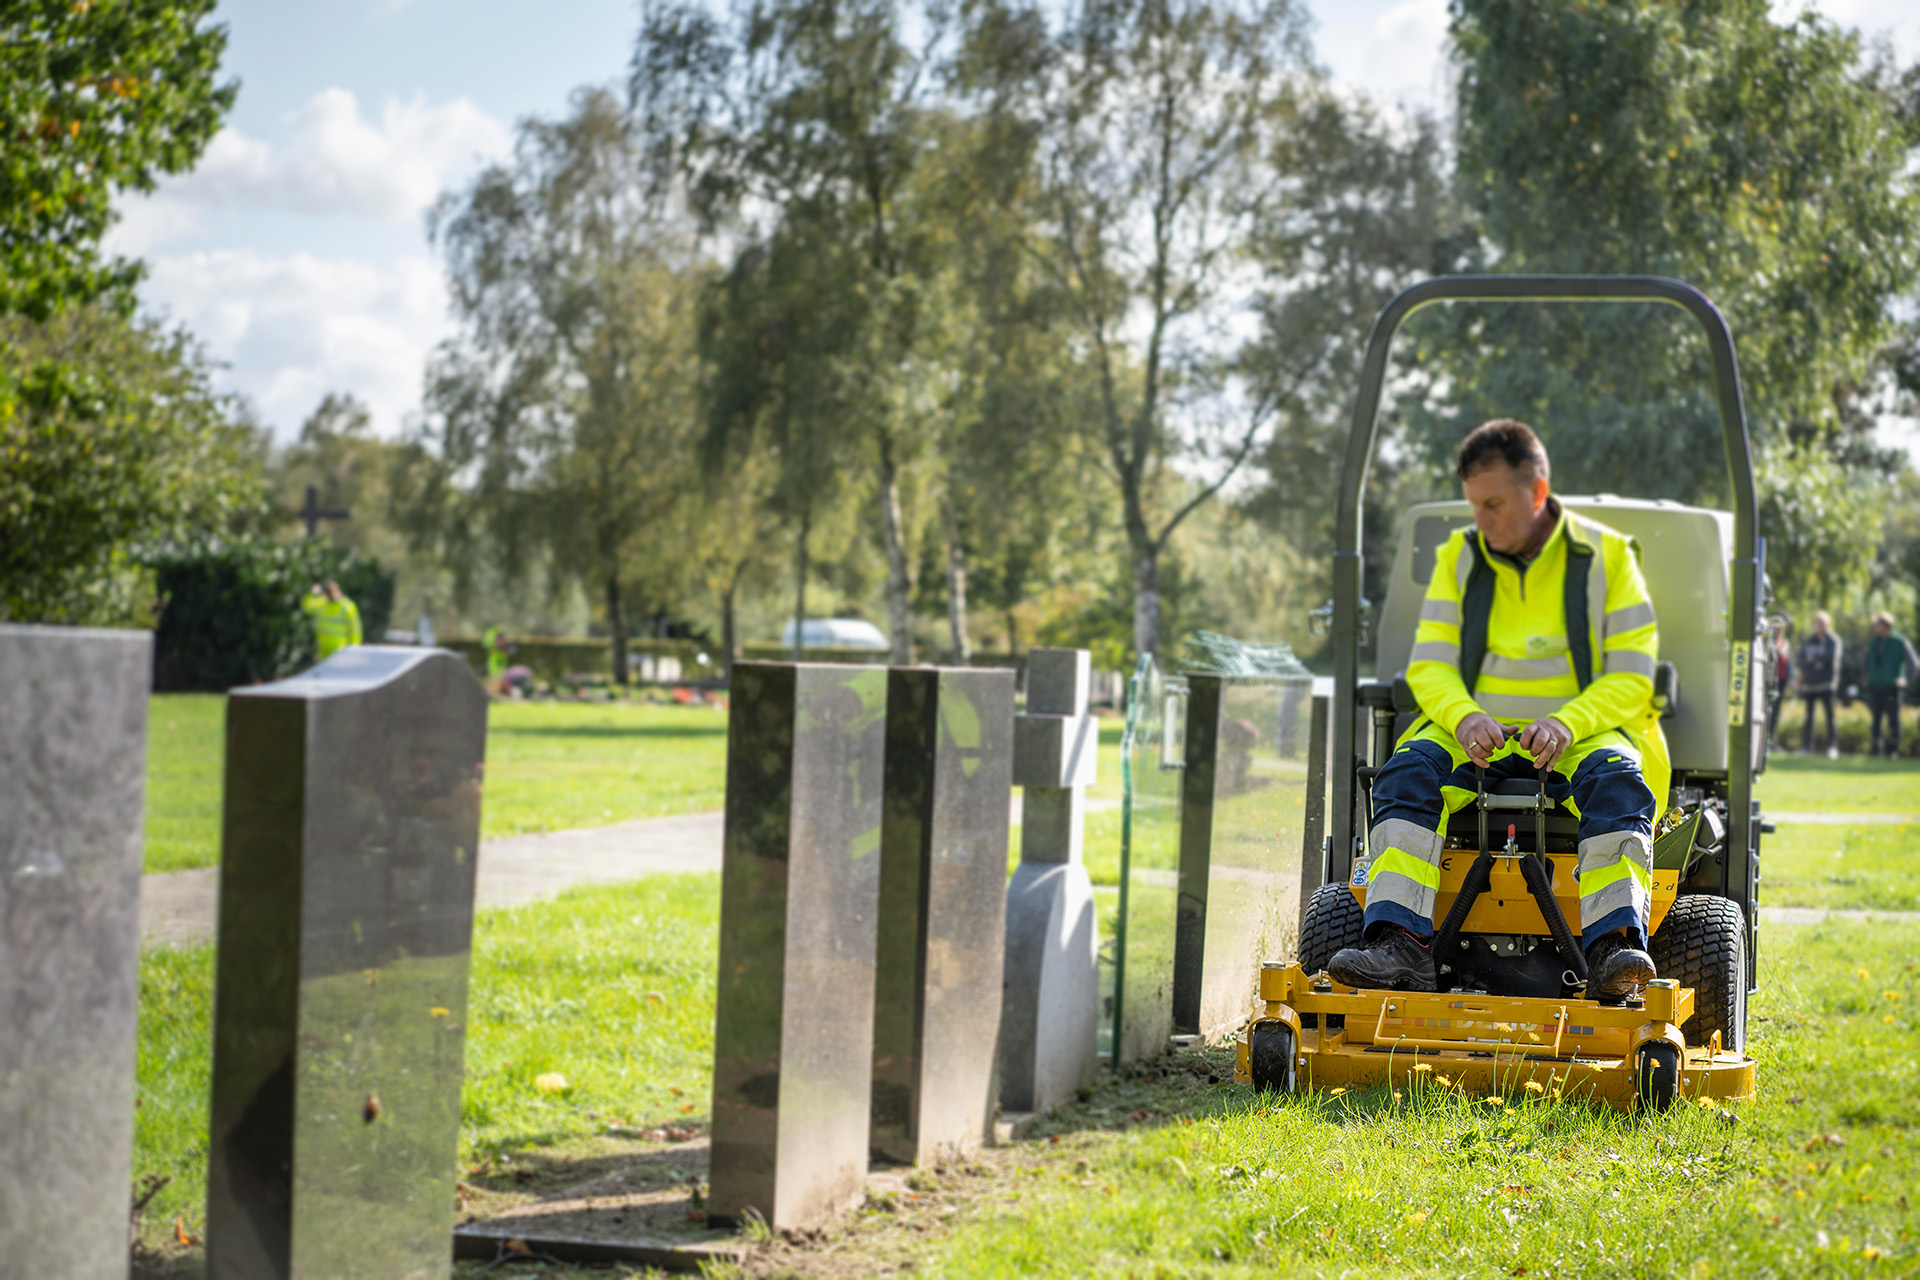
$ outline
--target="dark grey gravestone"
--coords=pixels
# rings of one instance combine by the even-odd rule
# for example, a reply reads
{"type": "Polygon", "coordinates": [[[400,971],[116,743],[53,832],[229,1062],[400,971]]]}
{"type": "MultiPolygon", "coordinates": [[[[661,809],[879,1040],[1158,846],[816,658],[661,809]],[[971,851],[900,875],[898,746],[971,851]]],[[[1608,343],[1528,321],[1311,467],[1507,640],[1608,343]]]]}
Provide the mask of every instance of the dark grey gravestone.
{"type": "Polygon", "coordinates": [[[146,721],[152,662],[149,633],[0,625],[0,1275],[89,1279],[127,1276],[132,1147],[146,721]]]}
{"type": "Polygon", "coordinates": [[[918,1164],[973,1150],[987,1137],[993,1114],[993,1080],[1000,1014],[1013,746],[1014,676],[1013,670],[904,668],[889,671],[873,1048],[872,1152],[882,1158],[918,1164]]]}
{"type": "Polygon", "coordinates": [[[273,1280],[294,1276],[442,1277],[450,1272],[468,978],[487,708],[485,694],[462,658],[443,650],[368,646],[347,649],[298,678],[235,691],[229,696],[208,1183],[207,1272],[211,1280],[273,1280]]]}
{"type": "Polygon", "coordinates": [[[1085,788],[1096,779],[1097,723],[1087,713],[1091,658],[1087,650],[1035,649],[1029,655],[1027,712],[1016,719],[1013,782],[1023,788],[1021,860],[1007,887],[1006,935],[1000,1047],[1000,1106],[1007,1112],[1044,1112],[1090,1083],[1097,1065],[1100,990],[1096,910],[1083,855],[1085,788]]]}
{"type": "Polygon", "coordinates": [[[878,903],[887,684],[885,668],[826,664],[738,663],[733,670],[729,731],[715,1055],[709,1213],[718,1221],[736,1220],[752,1210],[776,1228],[811,1227],[855,1205],[864,1194],[869,1148],[876,923],[878,903]]]}

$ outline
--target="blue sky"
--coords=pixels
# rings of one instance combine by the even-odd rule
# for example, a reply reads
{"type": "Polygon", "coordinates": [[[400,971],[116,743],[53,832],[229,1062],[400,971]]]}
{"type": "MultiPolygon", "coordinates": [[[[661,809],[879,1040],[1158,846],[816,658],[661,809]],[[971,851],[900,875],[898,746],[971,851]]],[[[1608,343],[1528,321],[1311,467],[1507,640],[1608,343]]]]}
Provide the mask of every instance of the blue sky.
{"type": "MultiPolygon", "coordinates": [[[[573,87],[621,79],[637,21],[636,0],[568,0],[561,4],[503,0],[227,0],[218,11],[231,33],[225,71],[242,83],[236,110],[193,174],[170,182],[154,197],[127,200],[109,247],[148,260],[145,307],[190,327],[223,365],[222,384],[248,398],[264,421],[286,440],[326,391],[350,391],[373,407],[377,430],[395,434],[416,407],[426,354],[450,329],[440,268],[424,233],[426,212],[437,195],[508,152],[516,120],[561,112],[573,87]]],[[[1445,0],[1311,0],[1317,55],[1340,82],[1390,102],[1437,109],[1445,102],[1445,0]]],[[[1817,7],[1842,22],[1889,33],[1903,62],[1920,58],[1920,5],[1910,0],[1827,0],[1817,7]]]]}

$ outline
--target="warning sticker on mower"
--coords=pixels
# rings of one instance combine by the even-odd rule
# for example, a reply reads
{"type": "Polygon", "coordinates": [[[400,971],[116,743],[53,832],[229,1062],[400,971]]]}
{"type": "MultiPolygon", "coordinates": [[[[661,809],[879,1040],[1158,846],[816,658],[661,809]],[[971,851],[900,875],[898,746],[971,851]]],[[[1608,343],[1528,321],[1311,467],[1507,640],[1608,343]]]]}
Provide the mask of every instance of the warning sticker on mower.
{"type": "Polygon", "coordinates": [[[1365,860],[1356,860],[1352,868],[1351,885],[1355,887],[1364,887],[1368,882],[1370,863],[1365,860]]]}
{"type": "Polygon", "coordinates": [[[1747,641],[1735,641],[1732,646],[1729,694],[1729,725],[1737,727],[1746,723],[1751,679],[1751,644],[1747,641]]]}

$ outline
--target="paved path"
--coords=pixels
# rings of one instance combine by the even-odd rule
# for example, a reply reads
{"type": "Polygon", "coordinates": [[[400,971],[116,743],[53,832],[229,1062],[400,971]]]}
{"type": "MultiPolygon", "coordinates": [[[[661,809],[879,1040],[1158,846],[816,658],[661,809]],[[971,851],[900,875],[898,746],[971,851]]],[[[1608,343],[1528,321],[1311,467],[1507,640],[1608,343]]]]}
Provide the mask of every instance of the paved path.
{"type": "MultiPolygon", "coordinates": [[[[721,863],[722,816],[720,812],[624,822],[606,827],[519,836],[481,842],[476,905],[482,909],[523,905],[575,885],[629,881],[656,873],[718,871],[721,863]]],[[[141,907],[143,942],[179,945],[210,940],[214,932],[219,873],[214,868],[147,875],[143,878],[141,907]]]]}
{"type": "Polygon", "coordinates": [[[1783,925],[1814,925],[1829,919],[1856,920],[1884,920],[1905,923],[1920,922],[1920,911],[1906,911],[1785,907],[1761,907],[1762,922],[1783,925]]]}
{"type": "MultiPolygon", "coordinates": [[[[625,882],[653,874],[676,872],[717,872],[721,865],[723,814],[715,812],[631,821],[610,826],[525,835],[481,842],[476,903],[480,909],[520,906],[577,885],[625,882]]],[[[142,942],[179,945],[210,940],[214,935],[218,886],[218,870],[203,869],[146,875],[142,880],[142,942]]],[[[1118,799],[1106,798],[1088,801],[1089,813],[1119,808],[1118,799]]],[[[1021,821],[1020,795],[1013,797],[1012,823],[1021,821]]]]}

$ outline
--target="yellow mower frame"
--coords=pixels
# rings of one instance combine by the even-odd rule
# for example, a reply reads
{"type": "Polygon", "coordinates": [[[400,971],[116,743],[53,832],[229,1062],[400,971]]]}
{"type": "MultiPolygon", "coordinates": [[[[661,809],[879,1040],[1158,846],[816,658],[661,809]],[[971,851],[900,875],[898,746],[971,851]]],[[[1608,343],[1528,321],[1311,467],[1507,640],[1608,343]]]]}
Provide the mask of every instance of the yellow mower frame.
{"type": "Polygon", "coordinates": [[[1671,980],[1655,979],[1640,1000],[1612,1007],[1588,1000],[1337,989],[1324,974],[1307,975],[1298,964],[1266,964],[1260,974],[1261,1005],[1237,1043],[1235,1079],[1251,1084],[1254,1042],[1275,1039],[1292,1054],[1292,1088],[1349,1088],[1390,1082],[1397,1088],[1426,1077],[1425,1085],[1489,1093],[1535,1092],[1558,1098],[1588,1098],[1630,1110],[1640,1099],[1660,1107],[1682,1099],[1746,1099],[1756,1092],[1755,1063],[1742,1054],[1721,1051],[1717,1036],[1706,1046],[1688,1046],[1679,1028],[1693,1011],[1693,992],[1671,980]],[[1325,1030],[1329,1015],[1344,1017],[1344,1027],[1325,1030]],[[1314,1014],[1318,1027],[1303,1028],[1301,1014],[1314,1014]],[[1667,1080],[1665,1068],[1677,1067],[1677,1079],[1667,1080]]]}

